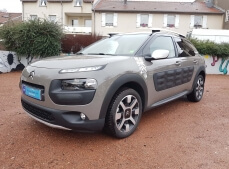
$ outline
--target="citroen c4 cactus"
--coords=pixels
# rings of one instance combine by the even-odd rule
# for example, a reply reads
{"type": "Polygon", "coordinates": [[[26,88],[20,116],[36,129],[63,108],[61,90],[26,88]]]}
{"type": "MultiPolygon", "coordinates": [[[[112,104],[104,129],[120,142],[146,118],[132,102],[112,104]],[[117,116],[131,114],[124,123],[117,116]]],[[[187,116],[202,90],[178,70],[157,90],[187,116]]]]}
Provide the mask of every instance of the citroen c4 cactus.
{"type": "Polygon", "coordinates": [[[152,32],[146,33],[114,34],[91,45],[73,56],[58,57],[41,60],[28,65],[22,72],[20,84],[22,93],[21,102],[24,109],[30,116],[40,122],[52,127],[77,131],[97,131],[104,130],[108,133],[118,138],[125,138],[132,134],[136,129],[140,121],[143,112],[183,96],[187,96],[187,99],[194,102],[200,101],[203,96],[204,91],[205,73],[205,62],[196,49],[185,37],[177,33],[158,30],[153,30],[152,32]]]}

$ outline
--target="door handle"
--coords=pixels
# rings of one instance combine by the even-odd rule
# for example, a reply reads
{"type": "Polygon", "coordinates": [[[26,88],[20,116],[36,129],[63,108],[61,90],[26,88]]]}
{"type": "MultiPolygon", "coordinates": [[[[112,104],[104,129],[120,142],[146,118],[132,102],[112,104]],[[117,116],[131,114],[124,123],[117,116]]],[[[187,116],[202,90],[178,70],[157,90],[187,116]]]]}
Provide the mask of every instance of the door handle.
{"type": "Polygon", "coordinates": [[[198,64],[198,60],[193,60],[193,63],[198,64]]]}
{"type": "Polygon", "coordinates": [[[177,66],[181,66],[181,62],[180,61],[176,61],[175,65],[177,66]]]}

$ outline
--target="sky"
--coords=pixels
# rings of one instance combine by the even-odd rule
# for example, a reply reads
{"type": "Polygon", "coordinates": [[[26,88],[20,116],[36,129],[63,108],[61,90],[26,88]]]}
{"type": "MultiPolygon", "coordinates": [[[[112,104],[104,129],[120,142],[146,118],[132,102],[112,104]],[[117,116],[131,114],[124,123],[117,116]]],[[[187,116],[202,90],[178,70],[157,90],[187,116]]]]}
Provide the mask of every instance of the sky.
{"type": "Polygon", "coordinates": [[[21,3],[22,4],[20,0],[0,0],[0,10],[5,9],[8,11],[6,12],[22,12],[22,7],[21,3]]]}

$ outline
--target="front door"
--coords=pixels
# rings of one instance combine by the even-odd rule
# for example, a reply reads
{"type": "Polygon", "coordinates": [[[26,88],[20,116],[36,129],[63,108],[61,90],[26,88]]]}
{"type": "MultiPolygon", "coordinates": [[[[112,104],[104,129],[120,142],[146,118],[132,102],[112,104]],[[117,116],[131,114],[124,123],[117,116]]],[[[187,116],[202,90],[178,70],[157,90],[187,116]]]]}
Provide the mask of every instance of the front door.
{"type": "Polygon", "coordinates": [[[150,87],[149,96],[149,104],[152,105],[157,102],[163,102],[164,99],[172,98],[172,97],[187,91],[185,85],[185,84],[189,83],[192,77],[194,69],[193,65],[187,65],[187,59],[178,57],[177,51],[175,45],[176,45],[171,36],[157,36],[150,40],[143,50],[143,55],[145,56],[150,54],[154,51],[158,49],[162,49],[169,50],[169,56],[165,59],[154,60],[146,64],[147,66],[148,77],[147,82],[150,87]]]}

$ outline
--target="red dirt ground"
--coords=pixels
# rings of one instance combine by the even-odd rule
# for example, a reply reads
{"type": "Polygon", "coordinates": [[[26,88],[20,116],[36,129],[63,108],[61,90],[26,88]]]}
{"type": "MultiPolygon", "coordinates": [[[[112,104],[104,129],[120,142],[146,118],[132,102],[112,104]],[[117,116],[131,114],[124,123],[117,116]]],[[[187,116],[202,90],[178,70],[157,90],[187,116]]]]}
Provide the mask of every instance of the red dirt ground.
{"type": "Polygon", "coordinates": [[[153,168],[174,169],[229,169],[229,80],[229,76],[219,75],[208,75],[206,81],[205,91],[203,99],[197,103],[188,102],[185,98],[180,99],[144,113],[137,131],[131,136],[125,139],[119,140],[106,135],[102,133],[86,134],[88,133],[78,133],[50,128],[33,120],[23,110],[20,103],[20,91],[18,85],[20,76],[20,72],[15,72],[0,75],[0,153],[0,169],[26,168],[115,168],[149,169],[153,168]]]}

